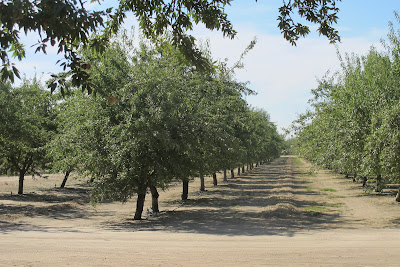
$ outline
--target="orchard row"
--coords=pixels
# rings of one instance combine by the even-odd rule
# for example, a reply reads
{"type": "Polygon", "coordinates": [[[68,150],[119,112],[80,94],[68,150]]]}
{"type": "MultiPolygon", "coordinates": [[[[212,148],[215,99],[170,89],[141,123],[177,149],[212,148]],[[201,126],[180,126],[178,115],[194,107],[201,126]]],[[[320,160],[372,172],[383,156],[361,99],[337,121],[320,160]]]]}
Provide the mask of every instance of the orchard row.
{"type": "MultiPolygon", "coordinates": [[[[318,164],[361,180],[364,186],[373,181],[375,190],[380,191],[388,184],[396,185],[400,183],[400,57],[400,34],[391,25],[387,40],[383,43],[384,51],[379,51],[375,48],[371,48],[368,54],[362,56],[352,55],[341,59],[342,67],[341,71],[325,78],[319,82],[318,88],[312,91],[314,97],[311,101],[312,110],[300,116],[294,124],[297,135],[296,143],[299,154],[318,164]]],[[[396,200],[400,201],[400,190],[396,200]]]]}
{"type": "Polygon", "coordinates": [[[147,191],[151,192],[154,212],[158,211],[158,190],[167,188],[172,180],[181,180],[183,185],[182,200],[188,199],[188,182],[195,177],[200,177],[200,190],[204,190],[204,175],[213,175],[216,184],[216,173],[221,171],[225,174],[235,168],[268,161],[279,156],[282,148],[282,139],[266,111],[250,108],[243,96],[253,93],[246,84],[235,80],[234,69],[241,66],[240,60],[230,69],[225,62],[214,62],[214,71],[200,71],[186,60],[182,54],[167,43],[156,47],[141,41],[139,46],[134,46],[124,33],[117,38],[109,44],[105,52],[100,55],[87,51],[81,51],[81,56],[90,75],[95,94],[87,95],[74,88],[71,81],[56,81],[63,86],[63,94],[50,94],[36,81],[25,81],[23,85],[14,88],[8,84],[1,84],[1,102],[0,163],[3,172],[18,173],[20,178],[19,194],[23,194],[23,181],[26,174],[46,170],[65,172],[64,186],[70,172],[75,171],[87,176],[92,186],[91,195],[94,202],[115,200],[124,202],[137,195],[136,219],[140,220],[147,191]]]}

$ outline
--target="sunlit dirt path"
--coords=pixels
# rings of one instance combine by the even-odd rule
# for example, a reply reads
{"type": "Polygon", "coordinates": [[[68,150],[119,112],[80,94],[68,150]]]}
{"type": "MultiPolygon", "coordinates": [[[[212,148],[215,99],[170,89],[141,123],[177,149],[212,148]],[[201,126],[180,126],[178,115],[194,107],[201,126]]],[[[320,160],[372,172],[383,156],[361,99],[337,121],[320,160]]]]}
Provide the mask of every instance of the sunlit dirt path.
{"type": "Polygon", "coordinates": [[[270,164],[261,166],[212,188],[211,178],[206,185],[208,192],[198,193],[198,180],[192,182],[190,200],[184,203],[178,201],[181,188],[178,182],[160,196],[162,212],[158,217],[150,217],[140,222],[132,220],[133,204],[108,203],[94,208],[84,201],[58,196],[64,202],[50,201],[38,201],[39,197],[25,197],[25,202],[3,196],[0,200],[0,266],[196,266],[263,266],[267,265],[296,266],[366,266],[400,266],[400,205],[395,204],[391,196],[365,195],[359,185],[323,170],[316,170],[307,162],[290,157],[281,157],[270,164]]]}

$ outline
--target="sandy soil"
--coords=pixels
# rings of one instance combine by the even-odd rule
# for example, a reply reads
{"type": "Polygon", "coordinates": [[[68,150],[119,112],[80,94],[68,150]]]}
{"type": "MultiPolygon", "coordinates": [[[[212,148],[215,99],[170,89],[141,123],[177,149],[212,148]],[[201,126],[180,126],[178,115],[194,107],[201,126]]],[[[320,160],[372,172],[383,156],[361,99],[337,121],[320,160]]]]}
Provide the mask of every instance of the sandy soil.
{"type": "MultiPolygon", "coordinates": [[[[160,194],[160,207],[163,211],[157,216],[149,216],[144,212],[145,221],[132,221],[135,205],[134,200],[124,204],[116,203],[105,203],[94,207],[89,204],[88,189],[83,180],[73,179],[67,183],[68,188],[61,190],[56,188],[62,181],[62,175],[50,175],[47,179],[26,177],[25,196],[16,196],[18,177],[0,177],[0,266],[263,266],[268,265],[317,266],[400,266],[400,205],[394,201],[394,191],[387,191],[383,194],[366,194],[359,184],[324,170],[316,170],[304,160],[298,161],[291,157],[281,157],[270,164],[261,166],[224,184],[219,176],[219,186],[213,188],[211,177],[206,180],[207,191],[200,194],[198,179],[190,183],[190,200],[183,203],[179,200],[181,192],[181,183],[173,183],[168,190],[160,194]]],[[[151,204],[147,201],[145,210],[151,204]]]]}

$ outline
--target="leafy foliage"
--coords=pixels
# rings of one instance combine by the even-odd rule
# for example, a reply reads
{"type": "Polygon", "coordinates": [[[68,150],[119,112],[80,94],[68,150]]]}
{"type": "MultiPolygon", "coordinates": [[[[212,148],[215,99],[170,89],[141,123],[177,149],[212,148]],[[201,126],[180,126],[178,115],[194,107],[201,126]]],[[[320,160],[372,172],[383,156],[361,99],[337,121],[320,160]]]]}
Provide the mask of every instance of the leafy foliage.
{"type": "Polygon", "coordinates": [[[307,35],[310,31],[309,26],[297,23],[293,20],[292,15],[297,8],[299,16],[319,26],[317,30],[319,34],[325,36],[333,43],[341,40],[337,30],[332,27],[332,24],[337,23],[338,18],[337,14],[339,10],[334,1],[330,0],[307,1],[301,0],[289,0],[286,4],[284,0],[283,6],[279,8],[280,15],[278,18],[279,23],[278,25],[286,40],[288,40],[291,44],[295,45],[298,39],[307,35]]]}
{"type": "MultiPolygon", "coordinates": [[[[96,53],[102,53],[113,36],[118,32],[128,13],[132,12],[138,20],[141,31],[145,37],[158,44],[162,44],[165,39],[164,32],[171,32],[172,45],[180,50],[181,54],[199,69],[212,69],[212,64],[196,45],[195,38],[186,32],[192,30],[194,25],[201,23],[205,25],[207,29],[221,31],[223,35],[229,38],[235,38],[236,32],[225,11],[226,7],[231,4],[231,0],[203,1],[139,1],[135,0],[117,1],[118,7],[97,11],[93,11],[85,7],[84,2],[75,0],[7,0],[0,2],[0,56],[2,63],[0,74],[3,81],[14,81],[15,77],[20,77],[19,72],[12,61],[11,57],[21,60],[25,57],[25,44],[21,43],[20,38],[21,33],[35,32],[39,34],[39,41],[35,46],[35,52],[41,52],[45,54],[48,46],[58,46],[58,54],[63,54],[65,60],[58,62],[67,72],[59,74],[54,74],[49,86],[53,92],[58,86],[63,93],[68,83],[90,93],[97,88],[95,83],[89,74],[92,62],[86,60],[80,57],[77,52],[81,49],[91,48],[96,53]]],[[[290,16],[296,12],[307,21],[319,25],[318,32],[327,37],[331,42],[340,41],[337,31],[331,26],[337,21],[338,9],[335,4],[338,0],[294,0],[283,4],[279,11],[279,26],[285,38],[292,44],[296,44],[299,37],[307,35],[310,31],[308,26],[295,22],[290,16]]]]}

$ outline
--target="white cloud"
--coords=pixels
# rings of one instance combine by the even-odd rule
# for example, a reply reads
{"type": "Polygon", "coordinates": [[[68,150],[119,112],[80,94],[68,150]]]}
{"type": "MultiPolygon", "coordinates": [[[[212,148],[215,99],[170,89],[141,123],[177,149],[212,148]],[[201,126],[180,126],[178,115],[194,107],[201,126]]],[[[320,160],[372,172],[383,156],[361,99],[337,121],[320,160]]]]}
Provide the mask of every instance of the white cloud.
{"type": "MultiPolygon", "coordinates": [[[[338,70],[340,65],[336,53],[336,47],[328,42],[325,38],[307,38],[299,41],[297,47],[291,46],[282,36],[261,34],[249,28],[238,28],[238,37],[234,40],[224,39],[220,32],[207,32],[202,29],[194,31],[197,37],[210,40],[211,48],[214,57],[222,59],[227,58],[232,65],[255,35],[258,40],[256,47],[244,58],[245,70],[237,70],[237,78],[242,81],[250,81],[250,87],[258,92],[258,96],[250,96],[246,98],[250,104],[264,109],[271,114],[271,120],[277,123],[278,127],[286,127],[297,118],[297,114],[305,111],[308,107],[307,100],[311,97],[310,90],[317,86],[317,78],[322,78],[328,70],[332,72],[338,70]]],[[[351,52],[358,54],[365,54],[373,44],[370,38],[344,38],[338,46],[340,53],[351,52]]]]}

